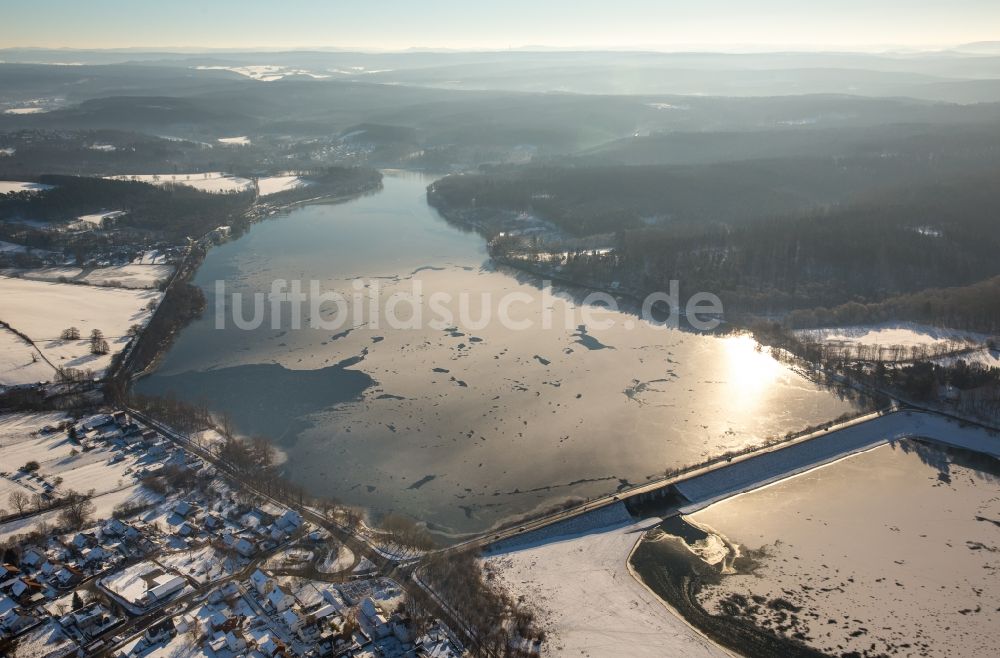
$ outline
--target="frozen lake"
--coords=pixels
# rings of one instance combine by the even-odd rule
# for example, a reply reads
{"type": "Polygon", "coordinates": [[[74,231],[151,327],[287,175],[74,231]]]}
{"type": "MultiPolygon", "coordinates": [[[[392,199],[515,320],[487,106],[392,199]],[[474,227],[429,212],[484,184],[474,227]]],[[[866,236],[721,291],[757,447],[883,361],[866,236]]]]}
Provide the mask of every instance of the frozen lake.
{"type": "MultiPolygon", "coordinates": [[[[425,202],[426,176],[391,171],[380,192],[344,204],[307,206],[254,226],[246,235],[211,251],[195,278],[209,299],[206,315],[183,331],[155,374],[137,383],[139,393],[174,393],[189,400],[206,399],[213,409],[230,413],[241,433],[267,436],[287,455],[286,472],[313,492],[379,512],[398,511],[422,520],[440,533],[472,532],[570,499],[597,496],[693,462],[840,416],[855,406],[774,361],[746,338],[721,338],[650,326],[628,313],[594,309],[577,300],[555,303],[555,322],[543,329],[545,293],[534,278],[492,268],[481,237],[446,224],[425,202]],[[302,328],[294,329],[285,306],[278,328],[237,329],[232,321],[232,293],[269,293],[274,279],[317,281],[322,290],[387,298],[412,294],[416,284],[425,296],[437,293],[473,299],[467,318],[435,326],[425,321],[417,328],[391,328],[383,317],[376,326],[364,307],[306,309],[302,328]],[[480,320],[484,311],[513,293],[520,295],[509,307],[511,319],[533,325],[527,331],[480,320]],[[216,281],[226,282],[225,329],[215,328],[216,281]],[[312,328],[313,319],[344,323],[336,328],[312,328]]],[[[244,319],[253,316],[249,298],[243,298],[244,319]]]]}
{"type": "Polygon", "coordinates": [[[1000,532],[1000,462],[996,458],[935,443],[904,439],[716,504],[685,518],[708,536],[691,544],[695,551],[716,565],[725,559],[722,580],[704,587],[698,599],[710,614],[737,617],[783,635],[798,638],[820,651],[832,654],[869,651],[878,655],[993,656],[1000,639],[1000,595],[996,589],[1000,532]]]}

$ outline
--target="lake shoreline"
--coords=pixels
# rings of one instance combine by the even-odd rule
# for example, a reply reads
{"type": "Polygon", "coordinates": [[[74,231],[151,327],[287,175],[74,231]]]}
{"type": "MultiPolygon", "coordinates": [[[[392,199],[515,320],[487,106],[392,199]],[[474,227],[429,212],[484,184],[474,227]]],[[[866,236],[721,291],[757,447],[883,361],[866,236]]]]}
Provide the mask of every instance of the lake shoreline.
{"type": "MultiPolygon", "coordinates": [[[[381,189],[382,183],[380,178],[378,184],[367,190],[346,194],[332,193],[306,199],[300,199],[274,205],[254,206],[247,210],[246,216],[248,220],[247,232],[256,224],[276,217],[302,206],[314,204],[337,204],[350,202],[360,197],[376,192],[381,189]]],[[[154,373],[172,346],[176,338],[195,317],[174,327],[165,341],[158,345],[151,357],[139,370],[134,370],[134,363],[114,374],[108,379],[125,378],[126,394],[130,393],[135,382],[154,373]]],[[[208,246],[196,257],[198,262],[188,262],[195,254],[196,247],[192,247],[171,278],[160,306],[164,303],[176,285],[190,284],[210,250],[224,243],[226,241],[208,241],[209,237],[218,232],[217,227],[201,238],[196,243],[208,242],[208,246]]],[[[142,341],[145,332],[136,339],[142,341]]]]}

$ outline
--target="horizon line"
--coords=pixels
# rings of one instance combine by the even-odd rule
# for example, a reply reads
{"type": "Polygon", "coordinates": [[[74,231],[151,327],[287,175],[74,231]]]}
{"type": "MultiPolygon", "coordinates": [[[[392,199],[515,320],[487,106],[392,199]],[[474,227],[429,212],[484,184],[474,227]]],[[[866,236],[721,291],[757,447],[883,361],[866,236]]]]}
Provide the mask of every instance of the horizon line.
{"type": "Polygon", "coordinates": [[[502,53],[516,52],[531,53],[599,53],[603,52],[673,54],[729,54],[830,53],[875,54],[952,52],[965,47],[984,45],[996,45],[1000,51],[1000,39],[958,43],[914,44],[874,43],[870,44],[764,44],[758,43],[722,44],[689,43],[670,46],[662,44],[614,45],[601,46],[593,45],[553,46],[542,44],[528,44],[504,47],[461,48],[442,46],[410,46],[399,48],[360,46],[301,45],[239,46],[172,45],[99,47],[79,46],[22,45],[0,47],[0,52],[23,51],[45,51],[111,53],[156,53],[161,52],[175,54],[317,52],[352,54],[413,54],[426,53],[449,54],[502,53]]]}

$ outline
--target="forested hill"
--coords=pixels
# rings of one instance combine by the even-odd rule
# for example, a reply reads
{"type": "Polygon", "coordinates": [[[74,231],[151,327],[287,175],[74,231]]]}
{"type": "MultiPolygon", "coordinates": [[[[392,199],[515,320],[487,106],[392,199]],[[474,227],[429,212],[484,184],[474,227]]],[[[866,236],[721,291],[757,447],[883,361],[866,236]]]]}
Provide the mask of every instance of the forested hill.
{"type": "MultiPolygon", "coordinates": [[[[907,162],[881,166],[879,161],[866,161],[847,183],[836,167],[826,167],[813,160],[786,160],[698,167],[629,166],[581,168],[528,167],[487,170],[479,174],[450,177],[436,183],[429,196],[450,218],[462,217],[462,210],[475,209],[479,221],[489,208],[527,211],[549,220],[570,235],[606,234],[611,255],[574,255],[562,268],[561,274],[582,281],[617,281],[641,290],[664,290],[672,278],[681,281],[682,291],[709,290],[721,295],[729,312],[771,313],[855,303],[873,303],[934,287],[965,286],[1000,274],[1000,167],[971,174],[933,165],[907,162]],[[817,196],[841,194],[845,200],[838,204],[817,203],[817,196]],[[871,179],[868,190],[862,184],[865,176],[871,179]]],[[[555,247],[530,244],[531,249],[555,247]]]]}
{"type": "Polygon", "coordinates": [[[488,208],[529,212],[548,220],[571,235],[581,236],[632,229],[642,226],[685,223],[737,224],[746,220],[794,214],[855,202],[873,194],[908,185],[917,186],[1000,170],[1000,124],[995,132],[974,131],[978,139],[912,140],[909,135],[868,147],[853,149],[850,155],[753,159],[707,164],[598,165],[580,166],[549,164],[483,167],[477,172],[447,177],[433,184],[429,200],[445,212],[488,208]]]}
{"type": "Polygon", "coordinates": [[[642,287],[658,288],[674,278],[698,289],[719,291],[731,310],[766,312],[857,302],[874,302],[932,287],[963,286],[1000,274],[1000,186],[995,185],[999,173],[903,189],[887,190],[858,203],[833,210],[763,220],[724,228],[663,226],[627,231],[619,237],[615,267],[637,280],[642,287]]]}

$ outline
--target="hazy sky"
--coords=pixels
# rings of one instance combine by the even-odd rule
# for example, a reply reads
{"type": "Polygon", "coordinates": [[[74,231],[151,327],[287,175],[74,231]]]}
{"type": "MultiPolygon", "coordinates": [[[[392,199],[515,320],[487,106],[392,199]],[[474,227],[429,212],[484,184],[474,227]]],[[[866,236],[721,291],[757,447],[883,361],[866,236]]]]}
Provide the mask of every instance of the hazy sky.
{"type": "Polygon", "coordinates": [[[896,46],[929,47],[1000,38],[1000,0],[505,0],[498,2],[491,0],[286,0],[278,3],[253,0],[34,0],[30,2],[5,0],[1,6],[0,47],[34,46],[88,48],[146,47],[285,48],[325,47],[371,49],[403,49],[411,47],[470,49],[501,49],[526,46],[682,49],[686,48],[793,47],[840,46],[854,48],[896,46]]]}

